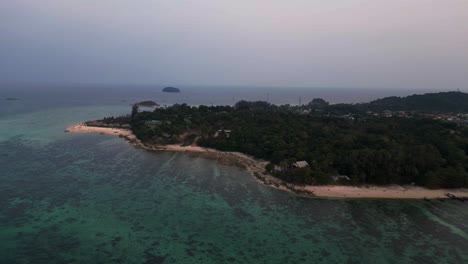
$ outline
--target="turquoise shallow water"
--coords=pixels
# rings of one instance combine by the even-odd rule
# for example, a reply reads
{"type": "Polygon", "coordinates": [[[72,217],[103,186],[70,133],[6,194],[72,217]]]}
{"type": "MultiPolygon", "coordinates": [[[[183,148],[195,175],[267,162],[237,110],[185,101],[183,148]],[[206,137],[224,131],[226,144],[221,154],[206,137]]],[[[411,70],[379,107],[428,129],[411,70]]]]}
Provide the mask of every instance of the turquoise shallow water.
{"type": "Polygon", "coordinates": [[[67,125],[77,121],[128,112],[127,104],[88,105],[72,103],[54,107],[25,101],[0,102],[0,263],[468,263],[468,204],[455,201],[346,200],[305,198],[260,185],[247,173],[237,168],[226,166],[188,154],[163,152],[153,153],[133,148],[118,138],[96,134],[77,135],[62,132],[67,125]]]}

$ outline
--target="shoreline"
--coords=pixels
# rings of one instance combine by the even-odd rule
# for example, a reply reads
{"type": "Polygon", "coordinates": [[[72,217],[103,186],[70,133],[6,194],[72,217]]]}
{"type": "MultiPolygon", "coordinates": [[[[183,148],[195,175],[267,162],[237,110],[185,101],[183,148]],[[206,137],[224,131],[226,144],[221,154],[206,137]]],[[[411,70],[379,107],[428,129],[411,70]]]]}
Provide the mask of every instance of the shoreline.
{"type": "Polygon", "coordinates": [[[312,197],[355,199],[440,199],[449,199],[444,194],[451,193],[457,196],[468,196],[468,189],[437,189],[433,190],[422,187],[393,185],[387,186],[353,186],[337,185],[315,186],[309,185],[301,186],[285,182],[266,173],[264,168],[268,161],[258,160],[239,152],[225,152],[193,145],[187,146],[181,146],[176,144],[159,146],[151,145],[147,145],[138,140],[131,130],[119,128],[101,127],[94,127],[88,126],[83,122],[71,125],[66,128],[65,132],[76,133],[97,133],[118,136],[124,139],[134,146],[140,148],[150,151],[168,151],[194,153],[195,155],[211,159],[215,159],[219,162],[224,164],[237,166],[245,169],[254,176],[257,181],[274,188],[312,197]]]}

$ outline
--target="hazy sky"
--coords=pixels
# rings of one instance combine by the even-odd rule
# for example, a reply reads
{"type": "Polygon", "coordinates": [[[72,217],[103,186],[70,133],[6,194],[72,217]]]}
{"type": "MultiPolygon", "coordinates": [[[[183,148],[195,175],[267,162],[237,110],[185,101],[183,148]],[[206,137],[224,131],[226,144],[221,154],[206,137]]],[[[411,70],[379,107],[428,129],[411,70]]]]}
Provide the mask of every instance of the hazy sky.
{"type": "Polygon", "coordinates": [[[0,82],[95,83],[169,84],[174,85],[217,85],[335,87],[415,88],[464,89],[468,87],[468,0],[196,0],[0,0],[0,82]]]}

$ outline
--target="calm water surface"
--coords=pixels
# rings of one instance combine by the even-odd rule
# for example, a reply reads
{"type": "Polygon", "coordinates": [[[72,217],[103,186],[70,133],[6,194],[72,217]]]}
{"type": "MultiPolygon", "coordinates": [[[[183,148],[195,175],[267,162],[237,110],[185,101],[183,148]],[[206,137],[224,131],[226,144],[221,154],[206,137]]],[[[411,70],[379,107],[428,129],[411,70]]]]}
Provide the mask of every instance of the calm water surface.
{"type": "Polygon", "coordinates": [[[0,263],[468,263],[468,204],[454,201],[343,200],[306,198],[275,190],[259,184],[247,173],[237,168],[222,165],[217,162],[182,153],[150,153],[130,146],[117,137],[95,134],[76,135],[62,132],[66,126],[77,121],[129,112],[129,102],[121,102],[120,98],[104,99],[94,96],[94,100],[47,97],[40,101],[27,98],[17,101],[0,101],[0,263]]]}

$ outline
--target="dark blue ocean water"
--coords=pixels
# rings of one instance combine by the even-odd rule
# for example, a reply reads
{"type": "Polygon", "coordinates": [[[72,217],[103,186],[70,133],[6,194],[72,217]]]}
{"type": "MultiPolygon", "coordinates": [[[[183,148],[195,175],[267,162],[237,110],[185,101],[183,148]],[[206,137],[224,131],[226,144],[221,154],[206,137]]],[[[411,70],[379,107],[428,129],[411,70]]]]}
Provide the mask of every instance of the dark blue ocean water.
{"type": "MultiPolygon", "coordinates": [[[[468,204],[456,201],[388,200],[351,200],[306,198],[273,189],[256,182],[251,175],[235,167],[227,166],[189,154],[164,152],[152,153],[134,148],[116,137],[96,134],[71,134],[62,132],[68,125],[78,121],[128,113],[133,101],[149,99],[162,103],[186,102],[190,104],[205,104],[213,99],[213,104],[229,104],[233,96],[240,99],[255,99],[256,94],[242,95],[239,91],[211,92],[193,88],[185,94],[164,94],[147,88],[94,90],[87,87],[70,91],[47,89],[15,89],[11,88],[0,91],[0,97],[19,97],[18,101],[0,100],[0,263],[468,263],[468,204]]],[[[270,91],[270,100],[284,101],[295,98],[299,94],[282,92],[282,99],[275,99],[275,93],[270,91]]]]}

